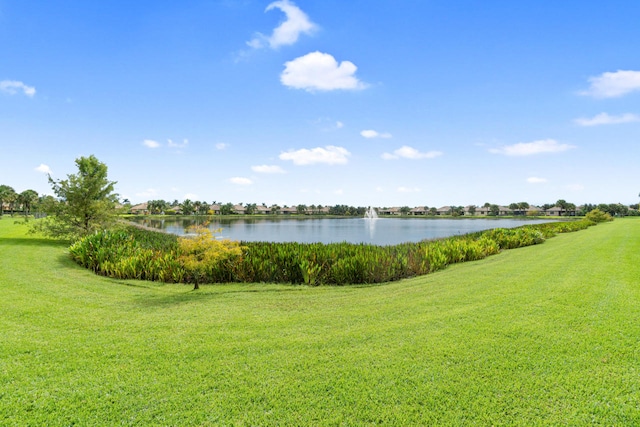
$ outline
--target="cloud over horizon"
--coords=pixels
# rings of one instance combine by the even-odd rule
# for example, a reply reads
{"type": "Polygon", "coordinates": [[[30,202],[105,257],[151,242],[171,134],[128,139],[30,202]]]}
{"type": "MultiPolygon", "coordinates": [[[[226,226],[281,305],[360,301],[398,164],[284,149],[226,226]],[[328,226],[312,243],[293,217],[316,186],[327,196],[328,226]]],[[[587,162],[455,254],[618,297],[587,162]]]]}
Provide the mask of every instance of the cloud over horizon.
{"type": "Polygon", "coordinates": [[[29,97],[35,96],[36,92],[35,87],[29,86],[20,81],[4,80],[0,82],[0,91],[1,91],[10,95],[14,95],[20,92],[29,97]]]}
{"type": "Polygon", "coordinates": [[[272,174],[282,174],[286,173],[280,166],[276,165],[255,165],[257,166],[252,166],[251,169],[255,172],[259,173],[272,174]]]}
{"type": "Polygon", "coordinates": [[[383,153],[381,157],[386,160],[394,160],[402,158],[407,159],[415,160],[420,159],[429,159],[441,156],[444,154],[440,151],[435,151],[421,152],[414,148],[409,146],[402,146],[402,147],[393,151],[393,153],[383,153]]]}
{"type": "Polygon", "coordinates": [[[311,149],[290,150],[279,155],[280,160],[291,160],[296,165],[329,164],[327,165],[344,164],[348,164],[348,158],[351,154],[349,151],[342,147],[334,146],[330,145],[325,147],[318,147],[311,149]]]}
{"type": "Polygon", "coordinates": [[[229,179],[230,183],[238,185],[242,185],[244,186],[253,184],[253,182],[251,179],[243,177],[233,177],[229,179]]]}
{"type": "Polygon", "coordinates": [[[627,113],[617,116],[612,116],[608,114],[603,112],[603,113],[598,114],[592,118],[579,118],[574,120],[575,123],[581,126],[593,126],[613,124],[619,124],[635,122],[640,122],[640,115],[635,114],[627,113]]]}
{"type": "Polygon", "coordinates": [[[541,140],[525,143],[519,143],[512,145],[489,149],[489,152],[508,156],[526,156],[544,153],[553,153],[562,152],[576,148],[576,146],[565,144],[561,144],[552,139],[547,139],[545,140],[541,140]]]}
{"type": "Polygon", "coordinates": [[[360,90],[364,89],[368,86],[359,80],[355,75],[357,68],[351,61],[344,61],[338,64],[335,58],[329,54],[315,51],[285,63],[285,68],[280,77],[281,83],[285,86],[297,89],[302,89],[309,92],[341,90],[360,90]]]}
{"type": "Polygon", "coordinates": [[[368,139],[379,138],[387,139],[392,137],[393,136],[389,133],[381,133],[377,131],[373,130],[364,130],[360,132],[361,136],[368,139]]]}
{"type": "Polygon", "coordinates": [[[279,26],[275,28],[270,36],[266,36],[258,32],[255,37],[246,44],[252,48],[259,49],[267,46],[272,49],[276,49],[281,46],[294,44],[298,39],[301,34],[311,35],[319,27],[313,23],[305,13],[291,1],[287,0],[283,0],[270,3],[264,11],[267,12],[276,9],[281,10],[286,16],[286,20],[282,22],[279,26]]]}
{"type": "Polygon", "coordinates": [[[579,94],[590,96],[597,98],[608,98],[619,97],[635,91],[640,91],[640,71],[624,70],[619,70],[615,72],[606,72],[598,76],[588,78],[590,85],[589,89],[579,94]]]}
{"type": "Polygon", "coordinates": [[[52,174],[52,172],[49,166],[45,164],[40,164],[39,166],[34,169],[35,170],[42,173],[48,174],[52,174]]]}
{"type": "Polygon", "coordinates": [[[152,149],[160,147],[161,144],[155,140],[145,139],[142,144],[147,147],[152,149]]]}

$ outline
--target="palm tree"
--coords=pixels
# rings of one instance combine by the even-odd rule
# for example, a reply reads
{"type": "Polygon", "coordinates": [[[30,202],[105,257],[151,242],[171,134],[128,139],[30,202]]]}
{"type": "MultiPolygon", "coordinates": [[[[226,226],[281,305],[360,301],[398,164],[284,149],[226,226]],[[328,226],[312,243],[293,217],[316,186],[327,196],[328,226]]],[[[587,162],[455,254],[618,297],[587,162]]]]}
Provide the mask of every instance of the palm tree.
{"type": "Polygon", "coordinates": [[[250,215],[251,215],[255,214],[257,209],[257,205],[254,203],[250,203],[245,206],[245,214],[250,215]]]}
{"type": "Polygon", "coordinates": [[[0,185],[0,216],[2,216],[4,211],[4,203],[9,201],[12,197],[13,194],[15,194],[15,190],[11,187],[7,185],[0,185]]]}
{"type": "Polygon", "coordinates": [[[193,202],[193,209],[196,214],[199,214],[202,206],[202,202],[198,201],[194,201],[196,202],[193,202]]]}
{"type": "Polygon", "coordinates": [[[183,202],[180,206],[184,215],[191,215],[194,211],[194,206],[193,202],[189,199],[187,199],[183,201],[183,202]]]}
{"type": "Polygon", "coordinates": [[[560,216],[562,216],[563,212],[567,210],[567,202],[563,199],[561,199],[556,202],[556,207],[557,205],[560,209],[560,216]]]}
{"type": "Polygon", "coordinates": [[[209,210],[209,205],[206,201],[202,201],[200,202],[200,206],[198,209],[198,213],[202,215],[204,215],[208,214],[209,210]]]}
{"type": "Polygon", "coordinates": [[[15,205],[18,198],[18,194],[14,191],[7,193],[7,201],[11,212],[11,216],[13,216],[14,215],[15,205]]]}
{"type": "Polygon", "coordinates": [[[32,205],[37,202],[38,198],[38,193],[34,190],[29,189],[24,191],[17,196],[18,203],[22,205],[23,214],[26,216],[30,213],[32,205]]]}

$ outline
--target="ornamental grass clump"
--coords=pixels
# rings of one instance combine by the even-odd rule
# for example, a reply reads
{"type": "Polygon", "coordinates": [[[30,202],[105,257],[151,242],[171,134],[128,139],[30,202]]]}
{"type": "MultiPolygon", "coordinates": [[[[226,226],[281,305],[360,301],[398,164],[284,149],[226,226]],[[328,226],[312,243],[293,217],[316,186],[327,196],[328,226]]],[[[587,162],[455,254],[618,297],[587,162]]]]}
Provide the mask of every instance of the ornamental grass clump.
{"type": "Polygon", "coordinates": [[[121,279],[130,279],[153,280],[167,282],[181,282],[184,275],[182,268],[176,257],[177,237],[161,233],[139,230],[133,227],[128,227],[121,230],[102,231],[86,236],[76,242],[68,249],[73,260],[98,274],[121,279]]]}

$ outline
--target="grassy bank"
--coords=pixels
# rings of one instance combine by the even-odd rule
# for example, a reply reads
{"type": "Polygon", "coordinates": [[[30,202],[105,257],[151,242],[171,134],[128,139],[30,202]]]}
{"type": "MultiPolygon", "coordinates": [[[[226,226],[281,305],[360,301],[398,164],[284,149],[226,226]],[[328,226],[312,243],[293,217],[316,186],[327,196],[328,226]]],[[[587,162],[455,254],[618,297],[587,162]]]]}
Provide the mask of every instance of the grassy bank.
{"type": "Polygon", "coordinates": [[[638,366],[640,362],[640,262],[640,220],[624,219],[556,237],[540,245],[513,250],[479,261],[457,265],[431,275],[378,286],[309,288],[278,285],[215,285],[192,292],[191,287],[98,277],[70,261],[64,244],[25,236],[25,230],[6,217],[0,224],[0,425],[593,425],[640,425],[638,366]]]}

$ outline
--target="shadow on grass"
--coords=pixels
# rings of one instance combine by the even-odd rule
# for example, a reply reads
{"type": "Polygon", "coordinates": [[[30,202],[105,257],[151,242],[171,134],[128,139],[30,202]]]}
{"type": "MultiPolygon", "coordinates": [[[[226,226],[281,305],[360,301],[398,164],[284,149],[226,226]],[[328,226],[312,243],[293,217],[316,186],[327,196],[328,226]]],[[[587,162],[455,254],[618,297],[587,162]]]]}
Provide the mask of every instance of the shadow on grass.
{"type": "MultiPolygon", "coordinates": [[[[227,295],[260,294],[273,294],[297,292],[303,291],[306,288],[302,286],[291,285],[291,287],[285,287],[273,288],[272,285],[264,285],[265,289],[257,289],[252,287],[251,289],[238,289],[207,292],[205,288],[209,285],[201,285],[201,290],[192,290],[193,285],[177,284],[173,284],[170,286],[177,286],[186,288],[184,292],[161,295],[155,295],[151,296],[147,295],[141,297],[136,301],[140,306],[147,307],[168,307],[184,303],[204,302],[213,300],[227,295]]],[[[129,286],[136,286],[125,282],[118,283],[129,286]]],[[[234,288],[239,284],[233,284],[234,288]]],[[[215,285],[219,287],[225,285],[215,285]]]]}
{"type": "Polygon", "coordinates": [[[8,245],[19,246],[39,246],[62,247],[68,247],[71,243],[68,241],[43,238],[29,237],[11,237],[7,238],[3,237],[0,237],[0,245],[8,245]]]}

